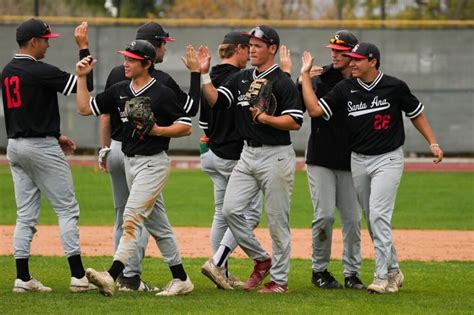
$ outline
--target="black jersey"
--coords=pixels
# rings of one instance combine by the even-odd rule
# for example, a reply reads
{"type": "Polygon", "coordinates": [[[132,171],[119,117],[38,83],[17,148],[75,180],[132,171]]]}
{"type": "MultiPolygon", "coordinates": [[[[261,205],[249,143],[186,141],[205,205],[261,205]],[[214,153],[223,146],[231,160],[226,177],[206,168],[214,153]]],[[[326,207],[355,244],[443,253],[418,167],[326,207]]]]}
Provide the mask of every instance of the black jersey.
{"type": "Polygon", "coordinates": [[[191,126],[191,120],[186,114],[183,108],[178,105],[176,96],[173,91],[153,78],[144,87],[137,91],[133,89],[131,81],[122,81],[112,86],[105,91],[90,99],[90,106],[93,114],[97,116],[105,113],[116,114],[121,117],[123,137],[122,144],[122,150],[127,156],[138,155],[154,155],[168,149],[170,138],[166,137],[148,135],[148,136],[139,135],[136,131],[133,124],[128,121],[124,113],[124,106],[126,101],[137,96],[143,96],[150,97],[152,101],[152,110],[156,120],[156,124],[163,127],[172,125],[174,123],[180,123],[191,126]]]}
{"type": "MultiPolygon", "coordinates": [[[[344,113],[341,111],[334,113],[329,122],[321,117],[311,118],[311,132],[309,137],[306,158],[306,164],[315,165],[326,167],[331,169],[350,170],[350,155],[351,153],[349,139],[349,133],[345,125],[344,113]]],[[[341,72],[330,65],[324,67],[322,74],[312,79],[313,88],[319,99],[323,97],[338,83],[344,79],[341,72]]]]}
{"type": "Polygon", "coordinates": [[[350,133],[352,151],[362,154],[371,155],[377,155],[392,151],[403,144],[405,138],[402,111],[404,111],[406,116],[411,119],[417,117],[425,108],[411,92],[406,83],[398,79],[379,72],[377,78],[369,85],[356,78],[347,79],[340,82],[324,97],[319,102],[327,119],[331,118],[336,111],[343,111],[350,133]]]}
{"type": "MultiPolygon", "coordinates": [[[[8,138],[31,137],[44,137],[51,136],[58,137],[60,134],[60,119],[57,94],[58,92],[64,95],[69,95],[76,92],[76,87],[77,77],[49,64],[37,60],[30,55],[22,54],[16,54],[13,59],[5,67],[2,72],[2,79],[3,87],[2,92],[6,129],[8,138]]],[[[92,74],[87,76],[87,85],[90,92],[93,88],[92,74]]],[[[80,51],[80,58],[82,59],[90,54],[88,49],[84,49],[80,51]]]]}
{"type": "Polygon", "coordinates": [[[233,76],[231,80],[218,88],[218,99],[216,103],[217,108],[235,106],[235,122],[238,130],[243,139],[251,140],[266,145],[287,145],[291,144],[290,134],[288,130],[280,130],[265,124],[254,124],[251,113],[249,109],[249,103],[245,98],[245,94],[248,90],[252,81],[258,78],[265,78],[272,82],[272,90],[277,102],[277,106],[275,116],[290,115],[297,123],[301,125],[303,121],[303,114],[301,101],[296,86],[288,75],[281,70],[278,65],[274,65],[262,73],[258,73],[256,68],[242,71],[233,76]]]}
{"type": "MultiPolygon", "coordinates": [[[[184,92],[170,75],[160,70],[154,69],[153,68],[151,76],[171,89],[176,94],[178,102],[183,108],[188,116],[192,117],[196,115],[199,109],[200,87],[200,73],[191,72],[191,81],[189,95],[184,92]]],[[[128,80],[125,75],[124,66],[122,65],[112,69],[107,79],[105,89],[107,89],[114,84],[124,80],[128,80]]],[[[110,115],[111,131],[111,138],[117,141],[122,141],[122,132],[121,127],[122,125],[120,117],[117,112],[110,115]]]]}
{"type": "MultiPolygon", "coordinates": [[[[214,109],[209,106],[204,96],[201,100],[201,108],[200,112],[199,125],[204,131],[209,140],[208,145],[215,154],[223,159],[238,160],[240,156],[243,146],[243,140],[236,128],[234,119],[235,115],[235,106],[223,107],[214,109]]],[[[240,68],[230,64],[221,64],[212,67],[210,74],[214,86],[219,86],[226,82],[234,75],[240,71],[240,68]]]]}

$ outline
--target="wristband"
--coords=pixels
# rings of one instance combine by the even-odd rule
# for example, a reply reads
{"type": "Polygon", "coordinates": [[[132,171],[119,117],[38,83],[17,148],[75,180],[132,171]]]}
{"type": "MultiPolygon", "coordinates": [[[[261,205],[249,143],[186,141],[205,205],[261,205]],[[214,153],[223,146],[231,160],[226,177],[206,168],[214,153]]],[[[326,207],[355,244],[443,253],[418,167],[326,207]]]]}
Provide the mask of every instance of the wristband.
{"type": "Polygon", "coordinates": [[[429,148],[438,147],[439,149],[440,145],[436,143],[431,144],[429,146],[431,147],[429,148]]]}
{"type": "Polygon", "coordinates": [[[209,73],[204,73],[206,74],[201,74],[201,81],[202,85],[208,84],[213,82],[212,81],[210,77],[209,73]]]}

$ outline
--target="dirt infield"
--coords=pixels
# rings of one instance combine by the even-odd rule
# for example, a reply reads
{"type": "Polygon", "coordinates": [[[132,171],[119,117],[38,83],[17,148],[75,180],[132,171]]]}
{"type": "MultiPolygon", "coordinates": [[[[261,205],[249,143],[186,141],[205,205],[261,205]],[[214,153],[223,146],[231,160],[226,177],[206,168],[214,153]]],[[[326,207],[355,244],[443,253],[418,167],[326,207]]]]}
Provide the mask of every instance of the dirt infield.
{"type": "MultiPolygon", "coordinates": [[[[453,260],[464,261],[474,261],[474,231],[449,231],[427,230],[393,230],[394,240],[400,260],[437,261],[453,260]]],[[[196,228],[178,227],[173,229],[177,235],[182,257],[208,257],[210,253],[210,228],[196,228]]],[[[80,228],[82,252],[86,256],[113,256],[112,227],[84,226],[80,228]]],[[[59,231],[57,226],[38,226],[38,231],[35,236],[32,245],[32,255],[61,256],[63,253],[59,238],[59,231]]],[[[292,258],[310,259],[311,251],[311,231],[307,229],[292,229],[292,258]]],[[[14,226],[0,226],[0,255],[12,255],[12,243],[14,226]]],[[[374,251],[367,230],[362,230],[362,258],[374,259],[374,251]]],[[[332,258],[341,260],[342,244],[341,230],[335,230],[333,235],[332,258]]],[[[256,233],[258,238],[266,249],[271,250],[271,241],[267,229],[257,229],[256,233]]],[[[155,242],[150,241],[147,251],[147,256],[159,257],[160,255],[155,242]]],[[[233,256],[240,258],[247,257],[239,248],[233,256]]]]}

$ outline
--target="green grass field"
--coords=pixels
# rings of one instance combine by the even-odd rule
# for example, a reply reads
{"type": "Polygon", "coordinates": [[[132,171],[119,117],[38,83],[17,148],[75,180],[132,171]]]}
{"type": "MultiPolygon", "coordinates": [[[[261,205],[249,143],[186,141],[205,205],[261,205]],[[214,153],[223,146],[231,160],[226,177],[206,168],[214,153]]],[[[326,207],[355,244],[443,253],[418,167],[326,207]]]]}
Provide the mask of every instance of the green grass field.
{"type": "MultiPolygon", "coordinates": [[[[329,291],[314,288],[310,282],[311,266],[310,261],[300,260],[292,260],[288,295],[263,295],[254,292],[216,290],[212,283],[199,272],[201,265],[206,259],[187,259],[183,262],[196,289],[190,295],[170,298],[155,297],[153,293],[118,293],[111,298],[103,297],[96,292],[74,295],[68,293],[69,273],[65,259],[58,257],[32,257],[31,262],[31,273],[45,284],[53,288],[53,292],[44,294],[11,294],[15,274],[13,258],[2,256],[0,260],[0,272],[3,276],[0,286],[0,314],[103,314],[107,313],[136,314],[167,314],[171,313],[190,314],[350,314],[473,314],[474,283],[468,279],[474,279],[474,271],[472,263],[451,262],[437,263],[402,262],[401,266],[406,276],[406,281],[399,294],[383,295],[371,295],[364,291],[343,290],[329,291]]],[[[143,279],[162,288],[170,278],[170,272],[159,259],[146,258],[144,264],[143,279]]],[[[249,260],[231,260],[231,271],[242,279],[249,275],[252,266],[249,260]]],[[[108,257],[98,258],[85,257],[84,264],[100,269],[106,268],[112,260],[108,257]]],[[[371,280],[372,261],[365,261],[361,278],[365,283],[371,280]]],[[[342,282],[341,262],[332,262],[330,267],[336,277],[342,282]]]]}
{"type": "MultiPolygon", "coordinates": [[[[470,230],[474,229],[474,172],[406,172],[403,176],[397,199],[396,207],[392,222],[394,228],[435,229],[447,229],[470,230]]],[[[198,170],[187,170],[175,169],[172,173],[164,193],[167,210],[171,221],[174,226],[209,226],[212,219],[214,209],[213,204],[212,182],[207,175],[198,170]]],[[[110,181],[108,175],[95,168],[85,167],[73,167],[73,173],[76,193],[81,209],[80,225],[111,225],[113,221],[113,206],[110,181]]],[[[312,219],[312,208],[305,171],[297,171],[296,176],[290,217],[291,227],[304,228],[310,228],[312,219]]],[[[0,166],[0,197],[2,201],[0,205],[0,224],[15,224],[16,212],[12,181],[8,166],[0,166]]],[[[40,224],[57,224],[56,216],[44,198],[40,219],[40,224]]],[[[335,226],[340,226],[338,220],[335,226]]]]}

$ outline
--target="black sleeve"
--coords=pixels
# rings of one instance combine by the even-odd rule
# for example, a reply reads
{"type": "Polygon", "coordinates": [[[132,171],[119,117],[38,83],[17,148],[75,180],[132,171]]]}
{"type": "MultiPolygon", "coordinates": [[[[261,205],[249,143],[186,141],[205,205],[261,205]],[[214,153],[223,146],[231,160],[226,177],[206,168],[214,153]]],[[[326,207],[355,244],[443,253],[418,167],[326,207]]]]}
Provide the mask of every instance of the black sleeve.
{"type": "Polygon", "coordinates": [[[286,76],[276,82],[274,93],[277,100],[277,110],[276,114],[285,115],[290,115],[300,126],[303,122],[303,113],[301,99],[299,94],[297,88],[289,76],[286,76]],[[277,112],[280,111],[280,113],[277,112]]]}
{"type": "MultiPolygon", "coordinates": [[[[93,90],[94,88],[93,73],[93,69],[87,76],[87,88],[89,92],[93,90]]],[[[86,57],[90,55],[91,55],[89,49],[87,48],[85,49],[83,49],[79,50],[79,60],[81,60],[86,57]]]]}
{"type": "Polygon", "coordinates": [[[177,97],[173,90],[167,88],[163,88],[162,94],[160,97],[159,101],[152,105],[153,112],[157,116],[164,112],[167,118],[169,125],[176,123],[181,123],[190,126],[192,126],[191,118],[189,118],[183,108],[178,102],[177,97]],[[160,107],[154,107],[158,105],[160,107]]]}
{"type": "Polygon", "coordinates": [[[191,72],[191,83],[190,87],[189,94],[185,93],[170,75],[164,84],[168,87],[176,94],[178,102],[186,112],[188,116],[192,117],[196,115],[199,109],[200,85],[200,74],[191,72]]]}
{"type": "Polygon", "coordinates": [[[101,93],[100,93],[94,97],[91,97],[89,102],[93,115],[98,116],[102,114],[111,113],[117,110],[117,106],[116,95],[119,85],[114,85],[108,89],[101,93]]]}
{"type": "Polygon", "coordinates": [[[324,113],[323,118],[328,121],[334,114],[336,112],[342,108],[344,101],[342,96],[343,94],[343,87],[344,81],[340,81],[329,93],[327,93],[324,97],[319,100],[319,104],[323,110],[324,113]]]}
{"type": "Polygon", "coordinates": [[[418,100],[416,96],[414,96],[408,86],[405,82],[400,80],[399,93],[401,108],[405,113],[406,117],[412,119],[416,117],[423,112],[424,108],[423,104],[418,100]]]}

